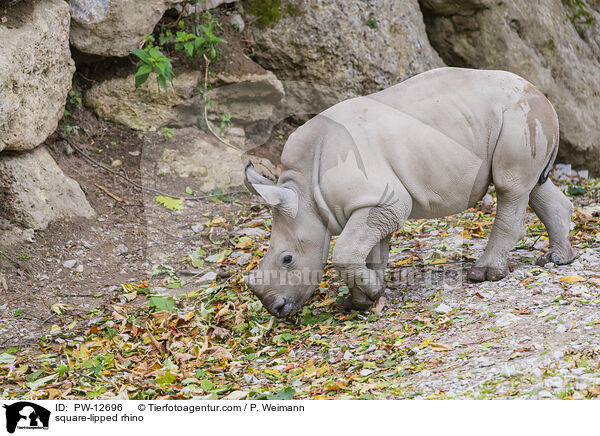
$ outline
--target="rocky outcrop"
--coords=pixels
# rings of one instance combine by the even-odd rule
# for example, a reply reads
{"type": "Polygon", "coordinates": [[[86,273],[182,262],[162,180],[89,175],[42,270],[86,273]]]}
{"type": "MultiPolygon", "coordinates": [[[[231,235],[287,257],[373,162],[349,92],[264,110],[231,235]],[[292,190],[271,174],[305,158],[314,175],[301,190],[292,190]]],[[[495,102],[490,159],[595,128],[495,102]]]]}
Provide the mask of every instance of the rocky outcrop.
{"type": "Polygon", "coordinates": [[[561,146],[559,158],[600,172],[600,25],[600,5],[590,0],[583,2],[563,2],[559,0],[541,0],[533,4],[526,0],[516,0],[508,2],[499,2],[492,0],[421,0],[426,19],[428,34],[432,44],[448,64],[468,67],[509,70],[529,80],[545,93],[554,105],[559,116],[561,129],[561,146]]]}
{"type": "Polygon", "coordinates": [[[135,0],[70,0],[72,21],[71,30],[71,43],[79,50],[85,53],[107,56],[126,56],[139,45],[145,34],[150,34],[166,10],[183,1],[184,0],[146,0],[142,2],[135,0]]]}
{"type": "Polygon", "coordinates": [[[256,50],[255,60],[264,67],[274,72],[280,80],[307,82],[324,85],[336,100],[355,95],[367,94],[393,85],[417,73],[443,65],[442,61],[429,44],[417,0],[396,1],[386,0],[375,0],[367,2],[360,0],[339,1],[327,0],[316,2],[307,0],[295,1],[283,0],[282,5],[282,18],[270,28],[251,27],[251,38],[256,50]]]}
{"type": "Polygon", "coordinates": [[[102,118],[127,127],[138,130],[156,129],[169,123],[174,117],[173,108],[187,100],[197,96],[197,89],[203,76],[201,71],[188,71],[176,75],[173,81],[173,87],[169,86],[169,92],[160,89],[153,75],[142,85],[136,89],[134,75],[114,78],[95,84],[85,93],[84,102],[89,106],[102,118]]]}
{"type": "MultiPolygon", "coordinates": [[[[282,84],[273,73],[264,70],[258,73],[218,74],[211,80],[213,85],[207,95],[210,103],[207,109],[209,119],[218,120],[222,114],[228,114],[233,124],[242,127],[258,122],[270,119],[284,96],[284,89],[282,84]]],[[[203,112],[203,97],[198,95],[192,99],[175,107],[175,114],[172,122],[177,125],[192,125],[197,116],[203,112]]]]}
{"type": "Polygon", "coordinates": [[[42,0],[22,3],[8,10],[9,17],[5,23],[0,23],[0,149],[15,150],[19,151],[32,149],[41,143],[56,129],[58,121],[63,115],[67,94],[71,87],[71,82],[75,67],[70,55],[69,42],[69,13],[68,6],[63,0],[42,0]]]}
{"type": "Polygon", "coordinates": [[[73,180],[65,176],[45,148],[40,147],[32,151],[24,153],[0,153],[0,212],[11,219],[33,229],[45,229],[50,222],[60,219],[79,216],[88,218],[94,216],[94,212],[77,183],[73,180]]]}
{"type": "MultiPolygon", "coordinates": [[[[199,71],[188,71],[177,74],[168,93],[158,88],[156,82],[152,77],[136,90],[133,75],[123,78],[115,78],[94,85],[85,95],[85,102],[102,118],[138,130],[154,130],[164,126],[184,127],[195,126],[202,122],[204,96],[198,94],[198,89],[203,88],[203,73],[199,71]]],[[[271,72],[260,69],[260,72],[231,74],[219,73],[210,79],[211,88],[207,96],[210,102],[208,109],[208,118],[217,124],[223,114],[228,114],[233,125],[242,128],[270,118],[283,97],[283,86],[271,72]]]]}

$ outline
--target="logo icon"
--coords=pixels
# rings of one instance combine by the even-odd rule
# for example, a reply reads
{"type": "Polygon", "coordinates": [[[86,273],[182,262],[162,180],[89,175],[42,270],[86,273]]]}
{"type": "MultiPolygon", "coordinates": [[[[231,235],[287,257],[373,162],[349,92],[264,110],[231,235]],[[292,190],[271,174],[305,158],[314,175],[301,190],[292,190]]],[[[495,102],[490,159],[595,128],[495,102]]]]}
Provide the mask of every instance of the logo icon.
{"type": "Polygon", "coordinates": [[[22,429],[48,429],[51,412],[42,406],[30,402],[22,401],[8,405],[4,405],[6,416],[6,426],[8,433],[14,433],[17,428],[22,429]]]}

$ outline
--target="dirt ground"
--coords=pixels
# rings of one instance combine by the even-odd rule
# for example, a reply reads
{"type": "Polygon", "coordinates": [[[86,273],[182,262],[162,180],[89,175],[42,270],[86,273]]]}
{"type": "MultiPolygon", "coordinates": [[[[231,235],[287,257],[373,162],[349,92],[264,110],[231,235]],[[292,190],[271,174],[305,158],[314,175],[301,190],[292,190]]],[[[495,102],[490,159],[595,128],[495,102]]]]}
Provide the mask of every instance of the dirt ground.
{"type": "MultiPolygon", "coordinates": [[[[93,219],[76,219],[53,223],[44,231],[36,232],[31,242],[8,246],[0,246],[0,272],[4,281],[0,284],[0,347],[20,346],[36,342],[39,335],[50,328],[56,315],[51,309],[54,304],[68,305],[68,312],[75,318],[86,313],[110,299],[123,283],[147,280],[152,270],[146,254],[158,245],[161,254],[167,258],[183,253],[185,247],[198,247],[210,243],[208,236],[202,237],[190,229],[185,235],[172,236],[173,223],[167,226],[148,225],[150,210],[146,210],[144,199],[154,204],[155,194],[144,194],[120,178],[90,163],[56,134],[46,140],[46,146],[65,174],[78,182],[98,216],[93,219]]],[[[141,183],[140,162],[146,141],[166,141],[160,134],[142,133],[120,128],[98,119],[85,108],[79,108],[69,122],[79,127],[78,134],[69,138],[97,161],[110,167],[115,160],[123,162],[116,170],[135,183],[141,183]]],[[[195,201],[192,206],[197,220],[207,221],[205,215],[236,214],[240,205],[206,201],[195,201]]],[[[188,215],[186,223],[178,223],[174,228],[191,226],[196,223],[188,215]]],[[[58,131],[65,128],[65,121],[58,131]]]]}
{"type": "MultiPolygon", "coordinates": [[[[534,214],[528,213],[528,235],[511,254],[512,274],[501,282],[469,283],[465,278],[466,271],[483,250],[493,218],[493,203],[480,204],[478,208],[448,219],[410,222],[396,235],[388,270],[390,281],[380,318],[368,314],[348,316],[334,333],[324,324],[318,332],[309,332],[302,344],[287,355],[288,365],[310,365],[316,360],[358,371],[351,394],[343,392],[351,380],[338,371],[336,382],[323,391],[341,398],[362,395],[366,398],[425,398],[486,397],[581,398],[600,395],[599,341],[600,311],[600,239],[598,235],[598,187],[592,180],[555,171],[554,175],[565,185],[587,185],[588,196],[572,197],[578,209],[573,240],[580,256],[572,265],[546,268],[535,267],[534,259],[548,244],[534,214]],[[394,369],[381,364],[366,366],[366,362],[384,361],[387,354],[398,351],[394,369]],[[390,345],[387,340],[411,329],[409,334],[390,345]],[[401,375],[401,381],[393,384],[389,378],[401,375]]],[[[183,211],[170,211],[155,202],[156,193],[141,192],[121,178],[89,163],[57,134],[45,143],[64,172],[80,184],[98,217],[54,223],[44,232],[36,232],[31,242],[0,248],[0,350],[16,347],[22,350],[37,343],[41,334],[50,334],[57,317],[62,325],[88,317],[122,293],[122,284],[147,282],[159,294],[175,296],[191,293],[208,282],[221,281],[246,268],[253,255],[242,250],[230,252],[236,267],[215,265],[193,268],[190,261],[192,253],[204,252],[203,257],[217,255],[248,237],[265,247],[269,234],[263,227],[250,224],[270,219],[268,212],[241,189],[226,197],[189,201],[183,211]],[[150,275],[157,265],[168,266],[183,286],[169,286],[169,274],[150,275]]],[[[80,129],[68,138],[92,157],[138,184],[145,184],[140,164],[145,145],[167,140],[160,134],[128,131],[97,119],[83,107],[75,112],[70,121],[80,129]]],[[[260,378],[258,371],[271,368],[269,360],[252,362],[246,381],[248,385],[272,387],[272,380],[260,378]]],[[[313,313],[341,312],[332,295],[320,295],[313,313]]],[[[309,375],[287,381],[297,392],[316,392],[309,375]]],[[[343,285],[332,280],[331,292],[343,285]]],[[[279,324],[298,332],[298,326],[279,324]]]]}

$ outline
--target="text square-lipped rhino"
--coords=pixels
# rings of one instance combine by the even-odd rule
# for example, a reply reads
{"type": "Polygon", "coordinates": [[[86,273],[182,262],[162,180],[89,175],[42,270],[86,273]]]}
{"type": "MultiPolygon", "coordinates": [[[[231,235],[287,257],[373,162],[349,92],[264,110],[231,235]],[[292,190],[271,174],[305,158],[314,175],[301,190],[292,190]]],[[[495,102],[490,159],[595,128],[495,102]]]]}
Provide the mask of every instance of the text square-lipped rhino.
{"type": "Polygon", "coordinates": [[[472,206],[483,197],[492,182],[497,192],[497,212],[489,241],[483,255],[470,269],[468,277],[474,281],[499,280],[508,274],[508,253],[524,235],[526,206],[530,205],[546,227],[550,241],[549,250],[539,258],[538,264],[567,264],[576,257],[568,238],[573,206],[547,176],[558,151],[559,129],[556,112],[546,97],[529,82],[511,72],[440,68],[420,74],[395,86],[373,94],[344,101],[324,111],[296,130],[286,142],[282,155],[283,172],[276,184],[257,173],[250,163],[245,172],[247,186],[272,206],[273,224],[269,248],[258,269],[247,276],[247,283],[273,316],[283,317],[295,313],[305,303],[321,280],[332,236],[338,235],[333,254],[333,263],[351,290],[346,306],[367,310],[385,291],[383,276],[388,257],[390,238],[409,219],[441,217],[458,213],[472,206]]]}

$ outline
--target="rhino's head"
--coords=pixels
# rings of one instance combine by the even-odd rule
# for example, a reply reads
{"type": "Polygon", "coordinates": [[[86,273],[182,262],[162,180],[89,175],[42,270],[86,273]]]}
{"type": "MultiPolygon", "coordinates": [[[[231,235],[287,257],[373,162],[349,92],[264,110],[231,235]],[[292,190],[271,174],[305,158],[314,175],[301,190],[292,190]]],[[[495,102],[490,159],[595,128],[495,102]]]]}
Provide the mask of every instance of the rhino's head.
{"type": "Polygon", "coordinates": [[[303,189],[297,182],[287,179],[276,184],[256,172],[250,162],[245,171],[246,186],[253,192],[261,196],[272,209],[272,233],[268,249],[257,270],[251,271],[246,280],[248,285],[270,313],[278,317],[282,318],[297,312],[313,293],[321,279],[327,258],[330,236],[311,201],[307,189],[303,189]]]}

